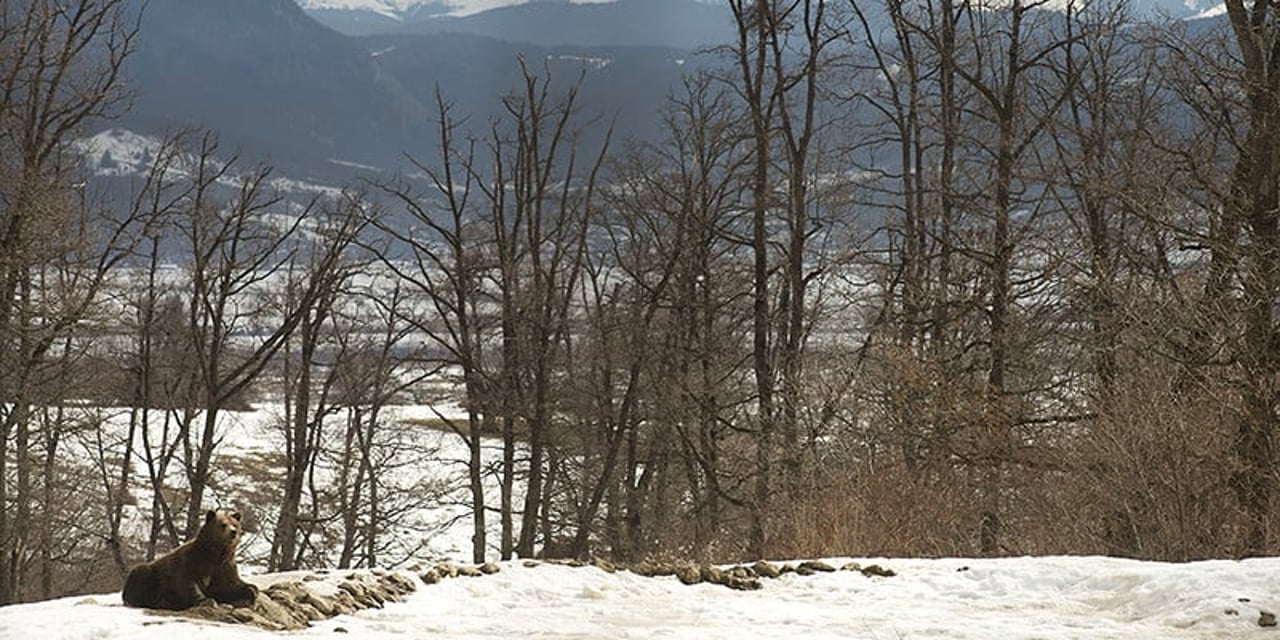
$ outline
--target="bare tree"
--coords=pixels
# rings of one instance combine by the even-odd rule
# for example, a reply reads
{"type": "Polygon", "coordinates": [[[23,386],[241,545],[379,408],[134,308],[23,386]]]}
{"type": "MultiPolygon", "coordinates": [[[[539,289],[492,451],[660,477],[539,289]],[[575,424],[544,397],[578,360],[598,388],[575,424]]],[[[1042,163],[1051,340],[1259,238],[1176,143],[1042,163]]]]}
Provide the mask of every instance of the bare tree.
{"type": "Polygon", "coordinates": [[[1206,253],[1201,293],[1187,297],[1196,308],[1181,350],[1192,383],[1202,387],[1223,383],[1240,395],[1231,435],[1231,484],[1244,519],[1240,553],[1257,555],[1271,548],[1277,457],[1276,373],[1280,370],[1280,353],[1277,349],[1274,302],[1280,293],[1277,254],[1280,249],[1280,163],[1277,159],[1280,109],[1280,40],[1275,6],[1267,2],[1249,3],[1233,0],[1226,3],[1227,25],[1192,36],[1183,31],[1169,38],[1163,51],[1167,57],[1166,78],[1195,125],[1176,150],[1184,163],[1189,214],[1168,220],[1185,240],[1184,245],[1206,253]]]}
{"type": "Polygon", "coordinates": [[[483,231],[475,207],[478,173],[474,142],[460,141],[451,106],[437,87],[437,102],[440,166],[434,167],[412,158],[412,163],[432,181],[428,194],[417,194],[408,183],[382,187],[403,209],[410,224],[406,229],[400,216],[374,223],[392,242],[376,251],[383,265],[423,299],[431,316],[409,309],[405,321],[425,335],[445,354],[431,370],[456,367],[461,374],[463,401],[467,414],[466,424],[457,424],[441,415],[467,446],[473,531],[472,560],[483,563],[487,552],[486,512],[483,481],[482,438],[482,416],[492,416],[498,411],[491,399],[493,384],[484,360],[486,340],[491,331],[478,308],[482,301],[480,287],[485,266],[481,245],[483,231]],[[440,202],[445,215],[436,215],[433,199],[440,202]]]}
{"type": "Polygon", "coordinates": [[[42,0],[6,3],[0,10],[0,359],[0,396],[6,400],[0,412],[0,595],[0,603],[13,602],[25,594],[24,557],[30,552],[33,494],[31,435],[32,372],[69,328],[85,317],[102,287],[110,267],[126,253],[139,221],[133,218],[115,219],[90,216],[73,186],[81,181],[67,147],[82,126],[111,113],[128,97],[119,80],[124,60],[132,50],[136,29],[125,1],[42,0]],[[75,284],[55,307],[37,310],[29,305],[40,284],[41,269],[53,261],[81,265],[74,272],[75,284]],[[16,463],[15,483],[11,491],[7,461],[16,463]]]}
{"type": "Polygon", "coordinates": [[[614,163],[618,186],[607,190],[610,215],[599,222],[610,241],[610,255],[590,258],[591,316],[595,338],[583,347],[602,354],[592,360],[598,372],[574,378],[601,379],[589,396],[610,400],[600,409],[613,410],[600,420],[622,430],[622,443],[606,430],[607,453],[622,445],[621,496],[611,499],[609,536],[615,556],[626,558],[674,548],[687,549],[696,556],[706,557],[729,521],[729,509],[743,510],[751,496],[740,473],[743,435],[734,426],[752,395],[745,366],[737,353],[751,341],[749,297],[751,265],[738,238],[745,221],[737,209],[739,190],[752,160],[744,137],[735,134],[746,123],[733,95],[710,74],[688,76],[664,109],[665,141],[632,149],[614,163]]]}
{"type": "Polygon", "coordinates": [[[302,238],[291,259],[283,309],[286,314],[305,304],[295,335],[286,341],[284,378],[286,395],[285,430],[285,473],[283,497],[279,510],[268,564],[274,570],[291,570],[298,567],[302,550],[299,544],[304,490],[323,442],[325,422],[341,408],[332,394],[339,370],[336,360],[327,360],[322,352],[329,346],[331,358],[341,358],[345,352],[332,349],[335,316],[351,278],[362,270],[363,265],[352,257],[350,251],[369,219],[363,195],[358,192],[343,192],[336,202],[324,204],[331,209],[312,220],[314,236],[302,238]],[[296,362],[292,348],[296,342],[296,362]]]}
{"type": "Polygon", "coordinates": [[[1040,11],[1041,3],[1015,3],[999,11],[969,10],[964,27],[971,33],[968,63],[956,65],[956,74],[976,93],[977,125],[973,140],[977,161],[991,168],[991,179],[972,185],[976,192],[990,195],[984,202],[984,246],[967,248],[986,269],[986,406],[977,437],[983,450],[973,454],[982,469],[985,505],[979,530],[979,549],[984,553],[997,553],[1001,548],[1003,476],[1006,467],[1016,459],[1018,429],[1038,423],[1026,414],[1033,411],[1035,386],[1029,378],[1014,380],[1013,354],[1018,345],[1034,337],[1028,319],[1017,317],[1019,292],[1038,280],[1029,262],[1016,263],[1019,250],[1029,244],[1030,225],[1046,212],[1045,202],[1033,185],[1039,178],[1032,164],[1046,131],[1069,96],[1074,77],[1052,75],[1048,64],[1084,35],[1055,27],[1053,17],[1040,11]]]}
{"type": "Polygon", "coordinates": [[[206,134],[192,154],[192,192],[176,218],[181,250],[191,256],[187,274],[186,330],[191,334],[191,358],[198,373],[191,396],[195,403],[179,422],[179,439],[190,492],[185,530],[191,536],[200,526],[215,448],[219,440],[219,414],[258,378],[300,323],[314,311],[316,300],[331,288],[332,273],[350,239],[345,232],[322,245],[314,262],[330,271],[323,277],[308,280],[283,309],[272,309],[264,288],[270,279],[285,272],[298,251],[292,241],[316,206],[313,200],[303,211],[285,212],[283,199],[269,190],[270,169],[262,168],[237,175],[234,161],[217,157],[218,145],[213,134],[206,134]],[[266,331],[247,345],[237,344],[237,335],[250,322],[265,325],[266,331]],[[234,194],[224,199],[218,195],[219,183],[226,178],[237,184],[234,194]]]}
{"type": "Polygon", "coordinates": [[[513,428],[517,420],[527,427],[528,461],[525,492],[514,553],[528,557],[534,555],[536,542],[549,537],[548,497],[552,477],[547,458],[555,419],[553,385],[557,360],[563,357],[571,334],[568,324],[573,293],[580,285],[589,224],[595,208],[591,196],[608,142],[580,167],[576,100],[583,80],[582,74],[564,90],[554,86],[549,73],[541,77],[520,60],[522,87],[503,98],[505,120],[495,123],[490,142],[495,169],[488,177],[486,195],[497,261],[494,277],[502,315],[502,416],[504,432],[503,513],[510,513],[508,506],[515,469],[515,442],[513,428]]]}

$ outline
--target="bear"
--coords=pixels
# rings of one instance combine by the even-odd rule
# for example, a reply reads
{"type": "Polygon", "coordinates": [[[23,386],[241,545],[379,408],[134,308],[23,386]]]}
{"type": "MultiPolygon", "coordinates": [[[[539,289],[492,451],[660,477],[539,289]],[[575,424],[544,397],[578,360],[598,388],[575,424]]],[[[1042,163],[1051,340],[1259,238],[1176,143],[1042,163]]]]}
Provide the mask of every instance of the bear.
{"type": "Polygon", "coordinates": [[[251,607],[256,601],[258,589],[240,579],[234,556],[241,536],[241,515],[235,512],[210,511],[206,513],[204,522],[196,537],[154,561],[133,567],[128,573],[122,595],[125,604],[133,607],[180,610],[213,601],[239,607],[251,607]]]}

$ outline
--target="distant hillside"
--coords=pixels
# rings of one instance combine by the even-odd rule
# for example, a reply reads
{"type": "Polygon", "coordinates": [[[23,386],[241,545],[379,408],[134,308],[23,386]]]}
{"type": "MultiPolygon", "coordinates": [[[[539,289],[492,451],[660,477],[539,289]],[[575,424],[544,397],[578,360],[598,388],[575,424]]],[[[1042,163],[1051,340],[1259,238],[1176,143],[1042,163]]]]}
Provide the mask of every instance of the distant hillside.
{"type": "Polygon", "coordinates": [[[139,93],[133,110],[119,124],[145,133],[159,132],[194,124],[219,131],[228,145],[243,148],[247,154],[285,165],[314,165],[332,159],[370,164],[386,160],[387,142],[412,138],[425,128],[426,113],[395,80],[381,71],[367,51],[357,43],[316,23],[290,0],[169,0],[146,3],[138,52],[129,60],[128,77],[139,93]]]}
{"type": "Polygon", "coordinates": [[[316,0],[304,2],[313,17],[340,32],[355,35],[400,32],[439,34],[449,32],[481,35],[503,40],[547,46],[568,45],[591,46],[655,46],[690,49],[725,43],[732,35],[732,19],[726,3],[697,0],[618,0],[614,2],[576,3],[565,0],[528,2],[460,16],[450,13],[447,2],[411,3],[401,11],[379,10],[375,4],[362,9],[331,8],[338,6],[362,6],[316,0]]]}
{"type": "Polygon", "coordinates": [[[483,129],[500,108],[500,97],[517,86],[517,57],[523,55],[537,74],[550,72],[558,85],[568,85],[584,68],[587,74],[580,104],[582,115],[618,121],[618,138],[653,136],[659,106],[684,69],[688,52],[650,47],[543,47],[466,34],[400,34],[352,38],[322,26],[290,0],[167,0],[147,3],[138,50],[129,61],[128,78],[139,93],[133,109],[119,120],[102,124],[156,136],[183,126],[202,126],[220,132],[225,150],[238,150],[248,159],[267,161],[292,177],[334,184],[354,174],[356,165],[395,169],[404,166],[404,152],[424,154],[434,150],[435,120],[433,89],[439,84],[457,106],[457,112],[483,129]]]}

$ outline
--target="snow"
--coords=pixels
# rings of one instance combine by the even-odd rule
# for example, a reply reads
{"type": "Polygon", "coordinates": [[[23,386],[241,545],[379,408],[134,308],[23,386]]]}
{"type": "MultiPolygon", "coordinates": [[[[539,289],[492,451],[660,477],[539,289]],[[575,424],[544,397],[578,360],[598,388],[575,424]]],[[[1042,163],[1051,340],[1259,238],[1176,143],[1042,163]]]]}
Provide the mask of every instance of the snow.
{"type": "MultiPolygon", "coordinates": [[[[289,635],[334,637],[336,631],[355,639],[448,637],[457,640],[503,639],[523,636],[544,639],[610,638],[728,639],[733,638],[861,638],[865,639],[944,638],[956,640],[1218,638],[1271,638],[1279,632],[1257,626],[1259,610],[1276,610],[1280,559],[1164,564],[1096,557],[1048,557],[997,559],[874,559],[899,573],[895,577],[873,578],[849,571],[766,580],[761,591],[741,592],[714,585],[684,586],[673,577],[646,578],[627,572],[607,573],[596,568],[507,562],[495,576],[450,579],[435,585],[423,585],[404,602],[326,621],[289,635]]],[[[117,593],[0,608],[0,638],[40,637],[49,640],[169,640],[174,637],[236,638],[278,635],[255,629],[155,615],[122,606],[117,593]]],[[[836,567],[849,559],[830,559],[836,567]]],[[[248,579],[265,585],[264,577],[248,579]]]]}
{"type": "Polygon", "coordinates": [[[142,175],[146,173],[155,156],[164,144],[159,138],[140,134],[122,128],[111,128],[86,138],[79,139],[73,143],[73,148],[84,157],[94,175],[107,176],[121,176],[142,175]]]}

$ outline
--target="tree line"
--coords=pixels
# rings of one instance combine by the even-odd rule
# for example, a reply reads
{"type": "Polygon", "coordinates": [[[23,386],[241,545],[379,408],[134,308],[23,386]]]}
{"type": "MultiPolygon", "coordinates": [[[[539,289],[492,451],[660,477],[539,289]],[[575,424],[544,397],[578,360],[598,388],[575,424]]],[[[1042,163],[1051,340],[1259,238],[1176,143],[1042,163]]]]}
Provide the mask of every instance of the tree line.
{"type": "Polygon", "coordinates": [[[462,413],[441,412],[435,424],[463,442],[474,559],[589,554],[630,562],[664,555],[723,561],[783,556],[1102,553],[1168,561],[1275,553],[1280,235],[1280,29],[1271,3],[1227,0],[1225,18],[1181,23],[1137,19],[1124,1],[728,0],[737,38],[718,47],[665,100],[662,140],[625,141],[578,101],[585,75],[566,79],[521,58],[522,86],[495,96],[501,115],[476,123],[436,91],[437,147],[406,150],[414,171],[329,192],[300,204],[275,189],[271,168],[245,165],[206,131],[180,131],[158,144],[127,200],[96,197],[75,144],[90,125],[128,108],[129,90],[119,74],[138,41],[137,17],[122,0],[22,0],[0,10],[0,603],[113,586],[131,563],[160,554],[193,532],[204,509],[227,498],[246,502],[270,548],[267,569],[397,563],[413,555],[412,536],[398,530],[410,512],[440,498],[443,488],[396,483],[403,470],[435,463],[392,409],[408,399],[458,402],[462,413]],[[214,463],[226,448],[225,415],[255,401],[278,403],[280,451],[257,470],[270,495],[235,494],[237,472],[214,463]],[[599,149],[577,143],[594,126],[607,132],[599,149]]]}

